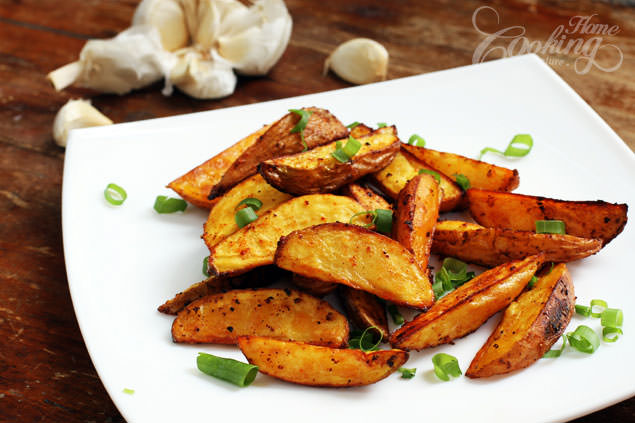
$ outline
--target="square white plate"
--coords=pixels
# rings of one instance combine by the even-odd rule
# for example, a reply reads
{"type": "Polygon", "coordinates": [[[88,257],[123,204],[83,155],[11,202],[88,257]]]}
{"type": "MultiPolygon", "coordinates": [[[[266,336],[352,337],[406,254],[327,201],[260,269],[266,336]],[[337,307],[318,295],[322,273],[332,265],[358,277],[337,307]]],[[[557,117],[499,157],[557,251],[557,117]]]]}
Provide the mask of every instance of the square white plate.
{"type": "MultiPolygon", "coordinates": [[[[190,205],[184,214],[157,215],[152,208],[156,195],[172,193],[163,186],[265,123],[273,121],[291,108],[313,105],[329,109],[346,124],[356,120],[371,124],[386,122],[396,124],[403,140],[415,132],[423,136],[430,148],[476,157],[483,146],[504,148],[515,133],[530,133],[536,143],[530,155],[517,161],[486,155],[488,161],[520,170],[521,184],[517,192],[573,200],[604,200],[635,205],[635,156],[601,118],[537,56],[524,56],[353,88],[214,111],[126,124],[73,131],[66,153],[63,192],[63,235],[68,279],[78,321],[93,362],[114,403],[130,423],[221,421],[284,421],[293,419],[343,421],[434,421],[438,419],[481,421],[546,421],[571,419],[635,395],[635,337],[632,333],[635,316],[635,288],[632,275],[635,241],[633,222],[599,254],[570,266],[579,302],[587,305],[592,298],[604,298],[610,306],[625,309],[624,334],[615,344],[604,344],[591,356],[569,351],[559,359],[541,360],[529,368],[507,376],[475,381],[462,377],[445,384],[432,377],[431,356],[440,350],[456,356],[464,371],[499,319],[498,315],[473,334],[450,345],[412,354],[407,366],[419,369],[414,380],[403,380],[396,375],[369,387],[345,389],[318,389],[287,384],[261,374],[250,388],[240,389],[199,373],[194,362],[199,350],[243,360],[241,352],[235,347],[175,345],[171,342],[170,329],[173,318],[156,312],[158,304],[201,278],[202,259],[209,253],[200,238],[206,213],[190,205]],[[103,199],[103,189],[112,181],[127,189],[128,199],[122,207],[111,207],[103,199]],[[123,388],[135,389],[134,396],[122,392],[123,388]]],[[[598,320],[574,318],[569,330],[583,323],[599,329],[598,320]]]]}

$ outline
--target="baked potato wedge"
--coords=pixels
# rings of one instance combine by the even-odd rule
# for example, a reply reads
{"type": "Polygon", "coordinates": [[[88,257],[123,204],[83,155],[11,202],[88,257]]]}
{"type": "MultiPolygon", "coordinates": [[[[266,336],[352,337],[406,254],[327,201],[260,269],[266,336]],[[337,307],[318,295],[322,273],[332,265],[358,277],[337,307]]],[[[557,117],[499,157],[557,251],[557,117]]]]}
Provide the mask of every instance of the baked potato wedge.
{"type": "Polygon", "coordinates": [[[216,274],[228,275],[233,274],[239,274],[255,267],[272,264],[279,239],[293,231],[322,223],[340,221],[348,222],[351,216],[363,210],[361,205],[348,197],[338,196],[330,194],[317,194],[293,198],[268,212],[255,221],[245,226],[215,245],[211,252],[209,260],[210,270],[216,274]]]}
{"type": "Polygon", "coordinates": [[[235,186],[222,196],[217,198],[218,200],[211,210],[208,218],[204,226],[204,233],[203,237],[204,241],[210,250],[223,239],[240,229],[235,220],[236,208],[239,203],[246,198],[256,198],[262,202],[262,207],[256,212],[259,216],[287,201],[292,197],[285,193],[279,191],[270,185],[263,179],[261,175],[257,174],[246,179],[235,186]]]}
{"type": "Polygon", "coordinates": [[[383,209],[388,210],[392,210],[392,205],[385,200],[382,196],[376,193],[371,189],[365,186],[360,185],[356,183],[352,183],[342,187],[341,194],[350,197],[358,202],[367,210],[383,209]]]}
{"type": "Polygon", "coordinates": [[[409,181],[399,194],[393,227],[393,238],[413,253],[416,261],[422,272],[427,273],[429,259],[433,236],[439,213],[439,208],[441,197],[439,185],[430,174],[422,174],[416,176],[409,181]]]}
{"type": "Polygon", "coordinates": [[[175,343],[203,343],[236,344],[239,336],[255,335],[287,340],[292,340],[333,347],[341,347],[347,343],[349,335],[349,327],[347,319],[326,302],[300,291],[287,289],[261,289],[257,290],[234,290],[223,293],[206,296],[190,304],[179,312],[172,326],[172,336],[175,343]]]}
{"type": "Polygon", "coordinates": [[[295,231],[280,239],[274,261],[277,266],[290,271],[327,282],[335,282],[368,292],[398,304],[425,309],[433,304],[434,296],[429,279],[418,267],[414,257],[407,249],[397,242],[385,236],[359,226],[341,223],[327,223],[295,231]]]}
{"type": "Polygon", "coordinates": [[[367,135],[374,131],[373,130],[373,129],[361,123],[351,129],[349,134],[355,138],[359,138],[367,135]]]}
{"type": "Polygon", "coordinates": [[[310,294],[315,296],[320,297],[324,296],[334,291],[340,285],[335,283],[326,282],[309,277],[302,276],[294,273],[292,277],[292,283],[298,287],[302,290],[310,294]]]}
{"type": "Polygon", "coordinates": [[[400,192],[405,186],[409,180],[418,175],[421,169],[431,170],[439,173],[440,179],[440,187],[442,194],[442,198],[440,208],[441,213],[453,210],[461,204],[463,196],[463,191],[454,181],[444,174],[419,161],[404,150],[402,145],[402,149],[388,166],[372,175],[373,182],[389,197],[396,200],[400,192]]]}
{"type": "Polygon", "coordinates": [[[304,152],[262,161],[257,169],[267,182],[279,190],[294,195],[301,195],[331,192],[370,173],[375,172],[387,166],[398,152],[400,143],[394,126],[380,128],[356,140],[362,145],[358,152],[349,160],[343,163],[331,155],[336,149],[336,142],[347,143],[345,139],[320,146],[304,152]]]}
{"type": "Polygon", "coordinates": [[[377,328],[382,336],[382,340],[387,341],[389,336],[388,324],[385,306],[379,301],[377,297],[364,291],[351,288],[346,286],[342,286],[339,293],[346,310],[349,318],[357,328],[364,330],[373,326],[377,328]]]}
{"type": "Polygon", "coordinates": [[[432,252],[444,256],[451,256],[463,261],[489,267],[494,267],[509,261],[521,259],[541,252],[545,254],[544,260],[554,262],[568,262],[581,259],[597,253],[602,247],[602,240],[576,237],[571,235],[549,234],[538,234],[534,232],[495,228],[487,228],[477,224],[458,221],[439,221],[436,225],[432,245],[432,252]]]}
{"type": "Polygon", "coordinates": [[[547,275],[540,277],[532,289],[524,293],[506,309],[501,321],[483,346],[475,356],[466,372],[466,376],[473,378],[487,377],[507,373],[527,367],[540,359],[563,334],[574,313],[575,307],[574,287],[565,264],[558,264],[547,275]]]}
{"type": "Polygon", "coordinates": [[[403,148],[419,160],[435,169],[451,177],[456,174],[463,174],[469,179],[471,187],[485,189],[495,191],[511,191],[518,187],[519,183],[519,177],[517,169],[512,170],[481,161],[472,159],[456,154],[438,151],[422,147],[404,144],[403,148]]]}
{"type": "Polygon", "coordinates": [[[392,334],[390,341],[393,347],[408,350],[419,350],[444,344],[466,335],[476,330],[492,316],[512,302],[524,289],[543,261],[542,256],[536,254],[521,261],[513,261],[489,270],[462,285],[439,300],[427,312],[420,314],[413,320],[405,324],[392,334]]]}
{"type": "Polygon", "coordinates": [[[210,209],[218,200],[208,198],[210,192],[216,184],[218,184],[224,174],[241,155],[261,137],[271,126],[271,123],[244,138],[225,150],[178,178],[168,184],[168,188],[171,188],[185,200],[199,207],[210,209]]]}
{"type": "Polygon", "coordinates": [[[470,213],[476,222],[486,227],[504,228],[531,232],[535,231],[535,220],[560,220],[565,222],[566,234],[584,238],[601,238],[604,246],[618,235],[623,229],[627,221],[627,214],[628,206],[624,204],[612,204],[600,200],[594,201],[568,201],[527,195],[497,192],[470,188],[467,192],[467,200],[470,213]]]}
{"type": "Polygon", "coordinates": [[[344,387],[368,385],[379,381],[385,378],[402,366],[408,359],[408,353],[400,350],[381,350],[367,353],[356,349],[337,349],[297,342],[291,342],[262,337],[248,336],[238,338],[238,345],[242,352],[250,363],[259,367],[260,372],[285,381],[302,385],[332,387],[344,387]]]}
{"type": "MultiPolygon", "coordinates": [[[[247,148],[232,164],[227,170],[218,184],[210,192],[208,197],[212,199],[225,192],[244,179],[256,173],[258,164],[266,160],[300,152],[305,149],[301,139],[300,133],[290,133],[300,119],[300,116],[294,113],[289,113],[276,122],[254,143],[247,148]]],[[[305,145],[310,149],[329,142],[346,137],[349,130],[334,116],[329,111],[313,107],[303,109],[312,112],[303,132],[305,145]]]]}

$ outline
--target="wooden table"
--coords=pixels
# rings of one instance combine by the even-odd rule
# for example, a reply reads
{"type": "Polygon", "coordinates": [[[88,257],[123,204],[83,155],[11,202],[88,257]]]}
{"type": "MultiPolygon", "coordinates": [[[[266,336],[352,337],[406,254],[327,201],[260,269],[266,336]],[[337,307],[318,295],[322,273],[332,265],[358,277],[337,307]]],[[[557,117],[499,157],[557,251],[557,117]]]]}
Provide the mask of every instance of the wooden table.
{"type": "MultiPolygon", "coordinates": [[[[95,105],[117,123],[226,107],[341,88],[349,85],[332,75],[321,76],[323,60],[336,45],[355,36],[371,37],[385,45],[390,53],[389,79],[469,64],[478,45],[485,37],[474,29],[471,18],[481,2],[353,0],[287,0],[294,24],[291,41],[281,60],[265,78],[240,78],[235,95],[220,101],[198,101],[176,93],[171,98],[161,96],[159,84],[126,96],[100,95],[76,88],[56,93],[45,79],[46,73],[76,59],[85,39],[111,37],[128,26],[138,0],[21,0],[0,0],[0,235],[0,374],[0,421],[119,422],[123,420],[106,393],[90,361],[73,312],[65,275],[60,222],[60,198],[64,150],[53,143],[50,129],[57,110],[71,97],[91,97],[95,105]]],[[[500,13],[501,23],[497,25],[494,13],[479,15],[479,27],[489,32],[514,25],[524,25],[527,39],[545,41],[558,25],[565,25],[572,16],[597,14],[592,22],[620,26],[617,35],[603,37],[603,43],[618,46],[624,57],[621,68],[609,73],[593,67],[588,74],[576,74],[571,65],[578,55],[549,56],[555,70],[609,123],[631,148],[635,148],[635,8],[588,1],[527,1],[489,2],[500,13]]],[[[635,420],[635,398],[578,420],[583,422],[635,420]]],[[[598,59],[605,67],[614,63],[616,50],[606,51],[598,59]]],[[[508,45],[508,41],[498,41],[494,45],[508,45]]]]}

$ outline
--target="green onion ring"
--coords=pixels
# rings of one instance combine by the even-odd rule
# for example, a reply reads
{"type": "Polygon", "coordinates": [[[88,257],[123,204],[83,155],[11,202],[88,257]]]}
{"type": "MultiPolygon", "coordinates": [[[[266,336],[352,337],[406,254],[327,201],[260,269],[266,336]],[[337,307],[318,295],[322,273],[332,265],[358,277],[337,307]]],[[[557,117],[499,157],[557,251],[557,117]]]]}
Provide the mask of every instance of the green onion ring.
{"type": "Polygon", "coordinates": [[[617,327],[608,326],[603,328],[603,339],[605,342],[612,343],[617,341],[620,335],[624,334],[623,333],[622,329],[617,327]]]}
{"type": "Polygon", "coordinates": [[[538,234],[566,234],[565,223],[560,220],[535,220],[535,232],[538,234]]]}
{"type": "Polygon", "coordinates": [[[594,330],[589,327],[581,324],[575,331],[567,334],[568,341],[571,346],[581,352],[591,354],[596,351],[600,344],[600,339],[594,330]]]}
{"type": "Polygon", "coordinates": [[[419,147],[424,147],[426,143],[425,144],[425,140],[422,137],[417,134],[412,134],[408,141],[408,145],[413,145],[419,147]]]}
{"type": "Polygon", "coordinates": [[[154,205],[154,209],[157,213],[162,214],[166,214],[173,213],[186,210],[187,204],[184,200],[176,198],[164,196],[160,195],[161,196],[157,196],[154,205]]]}
{"type": "Polygon", "coordinates": [[[599,318],[601,317],[603,312],[608,308],[608,305],[606,301],[599,299],[593,299],[590,304],[591,312],[591,317],[599,318]],[[596,307],[600,308],[599,312],[596,307]]]}
{"type": "Polygon", "coordinates": [[[355,121],[350,124],[346,126],[346,128],[351,129],[353,129],[359,125],[360,125],[360,122],[356,121],[355,121]]]}
{"type": "Polygon", "coordinates": [[[450,381],[450,376],[455,377],[459,377],[462,373],[458,364],[457,358],[448,354],[442,353],[436,353],[432,358],[432,362],[434,366],[434,371],[438,378],[444,381],[450,381]]]}
{"type": "Polygon", "coordinates": [[[562,345],[560,349],[551,349],[544,354],[542,358],[556,358],[560,357],[566,346],[567,342],[567,338],[564,334],[562,337],[563,341],[562,345]]]}
{"type": "Polygon", "coordinates": [[[127,198],[127,193],[123,188],[118,185],[113,183],[109,183],[104,191],[104,196],[107,202],[114,206],[118,206],[124,203],[127,198]]]}
{"type": "Polygon", "coordinates": [[[365,215],[369,215],[373,216],[373,220],[372,222],[367,224],[359,225],[365,228],[369,228],[374,225],[373,224],[374,220],[375,220],[376,212],[375,210],[372,210],[368,211],[364,211],[353,214],[349,220],[349,224],[354,224],[353,221],[357,216],[365,215]]]}
{"type": "Polygon", "coordinates": [[[384,122],[378,122],[377,125],[378,128],[382,128],[387,126],[388,125],[384,122]]]}
{"type": "Polygon", "coordinates": [[[263,203],[259,199],[255,198],[248,197],[239,202],[237,206],[236,206],[234,210],[235,210],[239,209],[241,205],[246,205],[251,208],[255,211],[259,210],[262,207],[263,203]]]}
{"type": "Polygon", "coordinates": [[[239,210],[235,215],[235,221],[238,227],[241,228],[254,221],[258,219],[258,215],[255,212],[251,207],[246,207],[239,210]]]}
{"type": "Polygon", "coordinates": [[[441,179],[439,173],[435,171],[428,169],[420,169],[418,172],[418,174],[428,174],[434,177],[435,181],[438,183],[440,183],[441,179]]]}
{"type": "Polygon", "coordinates": [[[575,311],[576,313],[585,317],[590,317],[591,315],[591,307],[576,304],[575,307],[575,311]]]}
{"type": "Polygon", "coordinates": [[[393,214],[392,210],[379,209],[375,209],[375,216],[373,222],[377,231],[384,234],[388,235],[392,232],[393,214]]]}
{"type": "Polygon", "coordinates": [[[417,368],[402,368],[404,367],[398,369],[398,370],[401,374],[401,378],[406,379],[411,379],[415,376],[417,368]]]}
{"type": "Polygon", "coordinates": [[[254,380],[258,372],[258,367],[250,364],[245,363],[232,359],[220,357],[205,353],[199,352],[197,359],[197,366],[200,371],[206,374],[226,381],[240,387],[245,387],[251,384],[254,380]]]}
{"type": "Polygon", "coordinates": [[[519,134],[515,135],[508,145],[504,152],[494,148],[488,147],[482,149],[479,156],[479,160],[488,152],[496,153],[502,155],[506,157],[523,157],[529,154],[533,147],[533,138],[528,134],[519,134]],[[523,146],[523,148],[516,147],[515,145],[523,146]]]}
{"type": "Polygon", "coordinates": [[[618,327],[622,326],[623,322],[623,313],[621,309],[606,308],[601,314],[601,325],[609,327],[618,327]]]}
{"type": "Polygon", "coordinates": [[[203,260],[202,272],[204,276],[208,277],[210,276],[209,271],[209,256],[206,256],[203,260]]]}
{"type": "Polygon", "coordinates": [[[386,307],[389,314],[390,314],[394,324],[397,325],[403,325],[405,321],[399,310],[395,304],[390,304],[386,307]]]}
{"type": "Polygon", "coordinates": [[[469,180],[468,177],[462,174],[455,173],[453,176],[455,176],[455,182],[461,187],[463,191],[467,191],[470,187],[471,185],[469,180]]]}

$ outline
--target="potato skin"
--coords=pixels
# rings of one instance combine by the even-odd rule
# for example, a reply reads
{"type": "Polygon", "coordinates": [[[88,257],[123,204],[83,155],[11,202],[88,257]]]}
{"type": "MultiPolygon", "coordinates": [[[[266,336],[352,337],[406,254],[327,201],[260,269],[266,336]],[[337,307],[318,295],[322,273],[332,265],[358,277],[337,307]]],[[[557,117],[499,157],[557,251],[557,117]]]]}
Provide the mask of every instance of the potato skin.
{"type": "Polygon", "coordinates": [[[511,260],[516,260],[540,253],[545,253],[544,261],[559,262],[569,262],[587,257],[598,252],[602,246],[602,240],[581,238],[570,235],[548,234],[537,234],[533,232],[494,228],[488,228],[475,224],[457,221],[441,221],[436,224],[432,245],[432,253],[453,257],[463,261],[490,267],[497,266],[511,260]]]}
{"type": "Polygon", "coordinates": [[[612,204],[600,200],[594,201],[570,201],[518,194],[504,193],[475,189],[469,189],[466,196],[471,216],[482,226],[502,228],[534,232],[536,220],[563,220],[565,224],[567,234],[584,238],[601,238],[604,246],[618,235],[626,225],[628,206],[624,204],[612,204]]]}
{"type": "Polygon", "coordinates": [[[433,150],[423,147],[419,147],[411,145],[403,145],[404,149],[421,161],[449,176],[456,174],[463,174],[469,179],[472,187],[485,189],[495,191],[511,191],[518,187],[519,183],[519,178],[518,171],[509,169],[466,157],[456,154],[433,150]]]}
{"type": "Polygon", "coordinates": [[[373,326],[379,329],[382,335],[382,340],[387,341],[389,335],[388,324],[385,307],[375,296],[364,291],[351,288],[345,286],[341,286],[339,293],[347,312],[349,318],[359,329],[364,330],[369,327],[373,326]]]}
{"type": "Polygon", "coordinates": [[[365,210],[373,210],[377,209],[392,210],[392,205],[386,201],[383,197],[376,193],[371,189],[365,186],[360,185],[356,183],[350,183],[341,188],[341,194],[349,197],[357,201],[363,206],[365,210]]]}
{"type": "Polygon", "coordinates": [[[339,284],[334,283],[326,282],[309,277],[304,276],[293,273],[292,280],[293,284],[300,288],[302,290],[312,295],[320,297],[324,296],[336,290],[339,284]]]}
{"type": "Polygon", "coordinates": [[[524,293],[506,309],[502,320],[476,355],[465,375],[471,378],[489,377],[528,367],[542,357],[563,334],[574,313],[575,307],[574,287],[565,264],[559,264],[552,269],[550,273],[540,278],[532,289],[524,293]]]}
{"type": "Polygon", "coordinates": [[[178,314],[172,325],[172,336],[175,343],[203,343],[236,344],[239,336],[257,335],[286,340],[294,340],[319,345],[338,347],[344,346],[348,342],[349,331],[348,320],[325,301],[296,290],[284,289],[262,289],[258,290],[236,290],[204,297],[190,304],[178,314]]]}
{"type": "Polygon", "coordinates": [[[369,385],[385,378],[402,366],[408,359],[408,353],[400,350],[381,350],[367,353],[354,349],[337,349],[319,346],[298,342],[287,342],[264,337],[248,336],[238,338],[238,345],[249,362],[259,367],[260,372],[285,381],[303,385],[329,387],[345,387],[369,385]]]}
{"type": "MultiPolygon", "coordinates": [[[[294,113],[288,113],[272,125],[256,142],[251,145],[235,160],[230,168],[225,172],[220,181],[209,193],[209,198],[213,198],[225,192],[242,180],[256,173],[258,164],[266,160],[300,152],[304,149],[299,133],[290,132],[300,119],[300,116],[294,113]]],[[[327,110],[310,107],[303,109],[313,112],[303,132],[305,142],[309,149],[347,136],[348,130],[340,121],[327,110]]]]}
{"type": "Polygon", "coordinates": [[[419,350],[444,344],[466,335],[476,330],[492,316],[512,302],[523,290],[542,262],[542,256],[536,255],[521,261],[513,261],[489,270],[476,277],[440,299],[427,312],[420,314],[413,320],[408,322],[392,334],[390,341],[392,347],[409,350],[419,350]]]}

